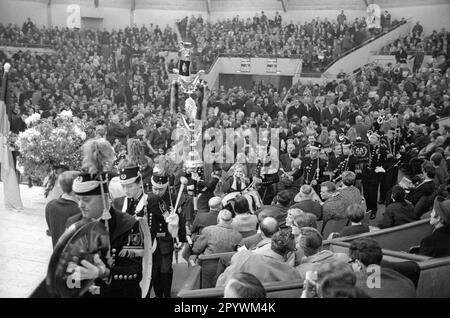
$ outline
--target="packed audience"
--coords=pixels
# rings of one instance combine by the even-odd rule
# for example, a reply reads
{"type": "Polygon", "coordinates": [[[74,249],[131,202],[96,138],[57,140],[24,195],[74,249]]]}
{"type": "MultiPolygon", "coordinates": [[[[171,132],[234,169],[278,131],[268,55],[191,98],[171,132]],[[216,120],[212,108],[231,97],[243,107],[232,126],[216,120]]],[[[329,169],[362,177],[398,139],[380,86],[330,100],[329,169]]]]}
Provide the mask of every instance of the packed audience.
{"type": "Polygon", "coordinates": [[[400,38],[385,46],[380,50],[380,54],[396,55],[398,51],[402,48],[409,54],[412,55],[417,51],[424,51],[428,55],[430,55],[434,58],[438,58],[442,53],[446,54],[449,50],[448,44],[450,39],[450,35],[444,27],[438,32],[437,30],[433,30],[431,34],[424,35],[422,26],[418,20],[414,26],[413,26],[410,34],[406,37],[400,38]]]}
{"type": "MultiPolygon", "coordinates": [[[[164,106],[167,98],[169,85],[166,61],[161,51],[168,50],[177,50],[177,35],[167,26],[164,31],[155,26],[137,28],[136,26],[116,31],[85,31],[54,28],[38,28],[29,20],[21,29],[17,26],[10,25],[6,26],[0,25],[0,44],[22,45],[27,46],[34,44],[51,48],[52,52],[38,54],[27,51],[17,53],[12,56],[11,88],[14,93],[12,104],[16,117],[25,117],[37,111],[44,118],[54,116],[62,110],[70,108],[75,115],[92,122],[92,130],[97,120],[112,121],[118,125],[120,135],[125,137],[122,130],[131,129],[133,134],[144,125],[144,115],[164,106]]],[[[0,57],[2,64],[8,59],[4,52],[0,57]]]]}
{"type": "Polygon", "coordinates": [[[365,17],[357,18],[353,21],[348,21],[343,11],[338,16],[336,20],[330,21],[326,19],[317,18],[307,22],[299,23],[283,21],[281,15],[277,12],[273,18],[269,17],[263,11],[252,18],[245,19],[237,16],[219,21],[215,23],[204,21],[202,17],[186,17],[178,23],[182,38],[193,43],[197,52],[196,69],[208,69],[218,55],[245,55],[255,57],[269,56],[290,57],[301,57],[303,61],[303,66],[305,70],[321,71],[328,64],[343,54],[384,30],[403,22],[384,18],[382,28],[376,29],[368,29],[365,17]]]}

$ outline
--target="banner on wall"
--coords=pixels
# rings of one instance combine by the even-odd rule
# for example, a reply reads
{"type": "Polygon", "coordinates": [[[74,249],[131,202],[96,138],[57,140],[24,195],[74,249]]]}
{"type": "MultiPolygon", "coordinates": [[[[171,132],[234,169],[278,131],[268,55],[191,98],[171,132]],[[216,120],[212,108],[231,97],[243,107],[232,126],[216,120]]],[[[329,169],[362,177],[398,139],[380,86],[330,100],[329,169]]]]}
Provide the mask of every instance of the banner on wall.
{"type": "Polygon", "coordinates": [[[243,72],[248,72],[246,73],[250,72],[250,67],[251,61],[250,63],[250,58],[242,58],[241,60],[241,64],[240,71],[243,72]]]}
{"type": "Polygon", "coordinates": [[[72,4],[67,7],[66,11],[68,15],[66,22],[67,27],[71,29],[75,28],[80,29],[81,27],[81,10],[80,6],[75,4],[72,4]]]}
{"type": "Polygon", "coordinates": [[[267,67],[266,69],[267,73],[276,73],[277,71],[277,59],[275,58],[268,58],[267,61],[267,67]]]}

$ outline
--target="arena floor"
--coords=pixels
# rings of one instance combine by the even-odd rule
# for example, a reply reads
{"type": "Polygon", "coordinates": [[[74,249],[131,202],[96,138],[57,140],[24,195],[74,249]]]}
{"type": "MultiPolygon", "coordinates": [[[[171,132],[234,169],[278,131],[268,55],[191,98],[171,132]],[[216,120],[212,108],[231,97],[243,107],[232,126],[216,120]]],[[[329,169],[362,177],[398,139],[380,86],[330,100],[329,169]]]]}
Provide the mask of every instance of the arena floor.
{"type": "MultiPolygon", "coordinates": [[[[25,185],[20,185],[22,199],[24,206],[24,211],[16,212],[5,209],[3,203],[3,183],[0,182],[0,285],[0,298],[19,298],[28,297],[46,275],[47,267],[52,251],[51,238],[46,235],[47,224],[45,218],[45,201],[42,187],[35,187],[29,188],[25,185]]],[[[182,284],[187,274],[187,265],[180,254],[179,259],[180,264],[174,267],[174,280],[172,294],[174,297],[182,284]]],[[[384,206],[379,206],[377,219],[370,222],[373,226],[378,223],[384,211],[384,206]]]]}

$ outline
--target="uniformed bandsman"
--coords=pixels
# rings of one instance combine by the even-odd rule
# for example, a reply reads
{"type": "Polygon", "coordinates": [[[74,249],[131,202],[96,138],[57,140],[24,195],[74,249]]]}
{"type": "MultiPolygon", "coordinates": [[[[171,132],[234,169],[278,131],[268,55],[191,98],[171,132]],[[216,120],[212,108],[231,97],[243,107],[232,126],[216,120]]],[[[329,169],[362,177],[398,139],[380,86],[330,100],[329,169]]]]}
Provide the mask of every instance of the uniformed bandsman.
{"type": "Polygon", "coordinates": [[[312,186],[317,193],[319,193],[319,187],[321,183],[325,181],[324,172],[326,168],[326,161],[319,157],[320,151],[322,148],[322,144],[318,142],[314,141],[314,142],[310,144],[310,156],[306,158],[303,163],[303,167],[302,168],[304,172],[304,183],[312,186]]]}
{"type": "Polygon", "coordinates": [[[342,152],[341,156],[337,159],[337,163],[338,161],[337,167],[333,172],[333,182],[338,182],[341,178],[343,172],[346,171],[350,171],[355,172],[357,160],[356,156],[353,154],[353,150],[352,150],[350,141],[347,138],[342,144],[342,152]]]}
{"type": "MultiPolygon", "coordinates": [[[[109,212],[112,218],[101,222],[107,222],[109,230],[111,250],[111,264],[106,264],[99,258],[92,264],[86,261],[81,262],[83,265],[75,269],[75,273],[80,273],[79,280],[92,279],[96,278],[95,285],[97,285],[99,294],[93,296],[108,297],[126,297],[141,298],[141,289],[140,284],[142,277],[143,234],[141,233],[139,222],[133,217],[127,214],[122,213],[108,206],[109,212]]],[[[73,187],[74,192],[80,198],[79,205],[82,213],[70,219],[70,222],[76,222],[84,218],[99,219],[102,215],[104,202],[109,205],[108,188],[106,181],[102,181],[88,173],[84,173],[74,180],[73,187]]],[[[102,180],[108,180],[105,176],[102,180]]]]}
{"type": "Polygon", "coordinates": [[[367,204],[367,209],[372,211],[370,218],[375,219],[376,218],[377,208],[378,190],[380,182],[383,177],[383,173],[387,170],[383,167],[386,161],[387,155],[387,148],[380,144],[380,137],[377,133],[373,133],[369,135],[369,158],[368,163],[364,164],[362,179],[364,196],[366,200],[367,204]]]}
{"type": "Polygon", "coordinates": [[[152,281],[150,290],[153,286],[156,297],[161,298],[170,298],[173,275],[172,262],[172,256],[175,248],[180,249],[180,243],[186,242],[186,234],[185,217],[183,209],[187,201],[182,194],[178,207],[175,212],[178,216],[179,221],[176,233],[171,230],[167,217],[171,214],[176,203],[177,195],[169,190],[169,180],[167,174],[161,173],[154,173],[152,177],[152,192],[148,198],[148,213],[151,236],[156,238],[157,246],[153,254],[153,258],[152,281]]]}

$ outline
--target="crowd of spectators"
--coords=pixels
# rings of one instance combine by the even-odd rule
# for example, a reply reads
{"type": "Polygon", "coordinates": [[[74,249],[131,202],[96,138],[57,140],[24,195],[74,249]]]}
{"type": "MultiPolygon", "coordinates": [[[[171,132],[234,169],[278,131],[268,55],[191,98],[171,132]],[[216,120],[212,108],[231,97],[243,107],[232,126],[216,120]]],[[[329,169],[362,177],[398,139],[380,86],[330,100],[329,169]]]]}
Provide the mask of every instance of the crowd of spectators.
{"type": "Polygon", "coordinates": [[[348,21],[343,11],[338,16],[336,20],[323,19],[318,17],[308,22],[299,23],[283,21],[281,15],[277,12],[274,17],[270,19],[263,11],[252,18],[245,19],[237,16],[212,23],[204,20],[201,16],[186,17],[178,23],[181,35],[184,39],[193,43],[197,52],[196,69],[208,69],[218,54],[235,55],[246,55],[254,57],[262,56],[301,57],[303,61],[303,67],[308,70],[320,71],[331,62],[346,52],[386,29],[402,21],[383,19],[383,28],[368,28],[365,17],[357,18],[353,21],[348,21]]]}
{"type": "Polygon", "coordinates": [[[444,27],[439,31],[433,30],[431,34],[426,35],[424,34],[422,25],[417,21],[413,27],[410,34],[405,37],[399,38],[385,46],[380,50],[380,54],[396,55],[398,51],[402,48],[410,55],[417,51],[422,50],[428,55],[431,55],[434,59],[442,55],[447,55],[449,51],[449,46],[450,34],[444,27]]]}
{"type": "MultiPolygon", "coordinates": [[[[39,112],[43,118],[54,116],[64,109],[71,109],[74,114],[85,119],[91,123],[91,128],[95,127],[97,120],[116,123],[120,129],[113,130],[124,144],[126,135],[134,135],[137,130],[148,124],[148,114],[162,108],[167,103],[169,83],[165,56],[159,52],[178,50],[177,36],[168,25],[163,31],[157,26],[128,27],[123,30],[113,31],[86,31],[64,28],[37,28],[29,19],[20,29],[17,25],[0,25],[0,44],[6,45],[25,46],[35,45],[47,47],[51,49],[42,54],[25,51],[20,51],[9,58],[4,52],[0,52],[0,60],[3,64],[7,60],[11,60],[13,67],[10,77],[12,94],[11,105],[14,109],[14,119],[25,117],[35,112],[39,112]],[[130,129],[131,133],[123,132],[130,129]]],[[[20,125],[13,125],[12,130],[19,129],[20,125]]]]}

